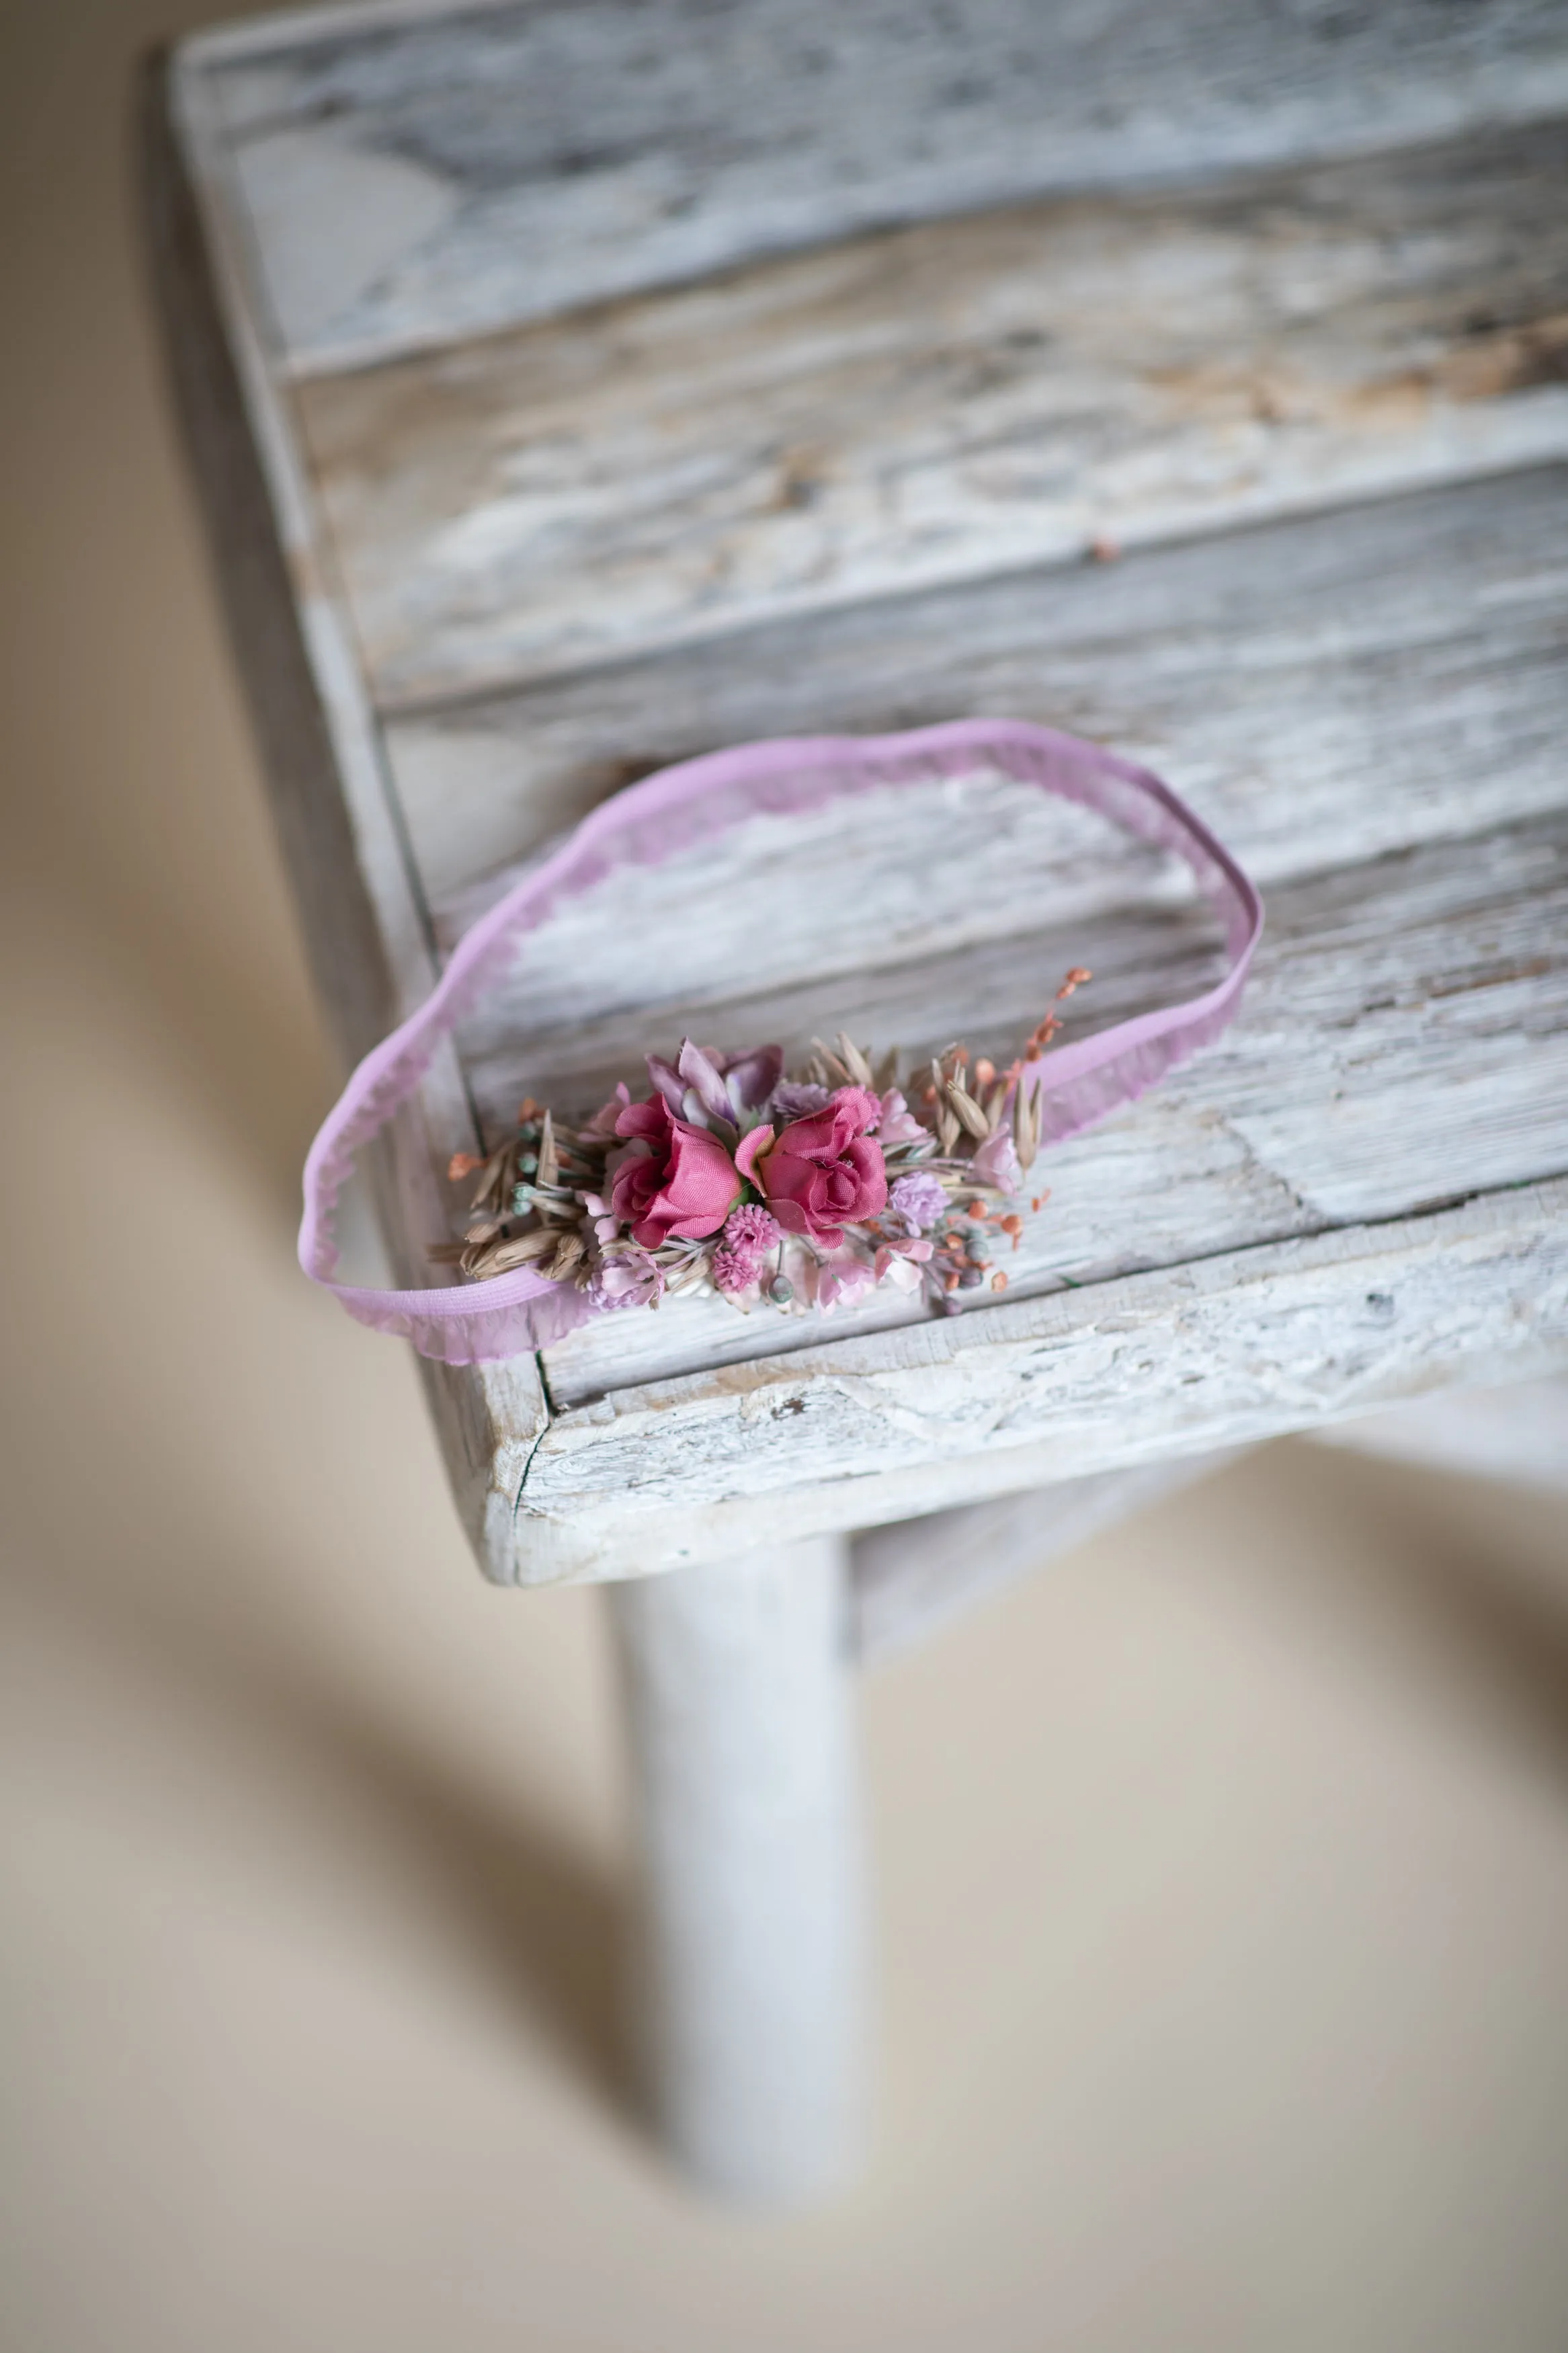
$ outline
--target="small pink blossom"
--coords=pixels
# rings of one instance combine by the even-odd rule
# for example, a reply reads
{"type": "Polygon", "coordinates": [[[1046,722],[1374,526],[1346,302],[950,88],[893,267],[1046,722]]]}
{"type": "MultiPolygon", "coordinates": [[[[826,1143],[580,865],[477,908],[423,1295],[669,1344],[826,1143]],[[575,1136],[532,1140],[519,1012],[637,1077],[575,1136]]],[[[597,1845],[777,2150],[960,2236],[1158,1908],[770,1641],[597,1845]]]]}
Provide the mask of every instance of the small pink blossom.
{"type": "Polygon", "coordinates": [[[887,1091],[880,1098],[880,1113],[873,1129],[885,1150],[889,1150],[901,1145],[929,1140],[931,1132],[910,1112],[903,1093],[896,1087],[887,1091]]]}
{"type": "Polygon", "coordinates": [[[613,1240],[618,1231],[619,1222],[601,1196],[591,1193],[580,1193],[576,1197],[587,1212],[593,1223],[596,1239],[602,1243],[613,1240]]]}
{"type": "Polygon", "coordinates": [[[832,1260],[818,1269],[816,1284],[816,1304],[824,1311],[830,1311],[837,1305],[852,1305],[874,1286],[878,1278],[874,1267],[861,1257],[847,1257],[832,1260]]]}
{"type": "Polygon", "coordinates": [[[712,1279],[717,1288],[727,1295],[734,1295],[745,1291],[754,1283],[762,1262],[750,1253],[733,1250],[724,1243],[714,1251],[711,1262],[712,1279]]]}
{"type": "Polygon", "coordinates": [[[584,1132],[592,1134],[611,1135],[616,1133],[616,1122],[622,1111],[629,1105],[631,1100],[628,1089],[624,1082],[617,1084],[615,1095],[585,1123],[584,1132]]]}
{"type": "Polygon", "coordinates": [[[976,1182],[1010,1195],[1021,1192],[1024,1183],[1024,1175],[1011,1134],[1005,1127],[999,1127],[978,1146],[968,1164],[968,1172],[976,1182]]]}
{"type": "Polygon", "coordinates": [[[728,1294],[744,1291],[758,1279],[770,1251],[783,1239],[777,1220],[766,1210],[754,1205],[744,1205],[731,1211],[724,1227],[723,1239],[712,1260],[713,1279],[718,1288],[728,1294]]]}
{"type": "Polygon", "coordinates": [[[765,1208],[753,1205],[742,1205],[731,1212],[724,1228],[724,1240],[731,1247],[749,1250],[759,1255],[764,1255],[778,1245],[782,1238],[782,1230],[776,1219],[765,1208]]]}

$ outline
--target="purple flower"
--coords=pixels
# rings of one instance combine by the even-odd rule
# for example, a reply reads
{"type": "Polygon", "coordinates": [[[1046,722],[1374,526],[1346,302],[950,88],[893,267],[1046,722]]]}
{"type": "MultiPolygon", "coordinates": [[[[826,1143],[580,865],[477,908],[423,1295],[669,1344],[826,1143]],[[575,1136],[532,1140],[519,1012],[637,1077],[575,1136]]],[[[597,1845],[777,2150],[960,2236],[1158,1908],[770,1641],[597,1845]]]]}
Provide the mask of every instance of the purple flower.
{"type": "Polygon", "coordinates": [[[766,1103],[779,1080],[783,1060],[783,1048],[773,1044],[740,1052],[721,1060],[719,1067],[730,1099],[736,1111],[758,1110],[766,1103]]]}
{"type": "Polygon", "coordinates": [[[918,1169],[896,1178],[890,1189],[889,1204],[903,1220],[911,1233],[919,1233],[934,1226],[948,1208],[948,1196],[940,1180],[929,1171],[918,1169]]]}
{"type": "Polygon", "coordinates": [[[664,1271],[641,1250],[630,1247],[604,1257],[586,1288],[595,1306],[608,1310],[656,1305],[665,1288],[664,1271]]]}
{"type": "Polygon", "coordinates": [[[758,1108],[773,1091],[782,1067],[783,1052],[777,1045],[748,1050],[727,1058],[700,1048],[689,1039],[683,1040],[675,1065],[655,1054],[646,1058],[650,1077],[674,1116],[701,1128],[715,1121],[733,1125],[743,1112],[758,1108]]]}
{"type": "Polygon", "coordinates": [[[795,1082],[786,1081],[775,1085],[768,1109],[774,1122],[781,1125],[813,1114],[824,1109],[831,1099],[828,1088],[811,1082],[795,1082]]]}

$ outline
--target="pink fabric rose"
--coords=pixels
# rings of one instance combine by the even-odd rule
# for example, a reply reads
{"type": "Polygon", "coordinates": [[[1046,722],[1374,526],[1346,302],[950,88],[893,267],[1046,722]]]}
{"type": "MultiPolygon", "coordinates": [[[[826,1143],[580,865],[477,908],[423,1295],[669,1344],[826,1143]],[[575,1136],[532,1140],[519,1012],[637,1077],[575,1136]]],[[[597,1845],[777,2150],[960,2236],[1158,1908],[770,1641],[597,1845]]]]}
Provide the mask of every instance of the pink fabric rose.
{"type": "Polygon", "coordinates": [[[831,1249],[841,1243],[844,1225],[862,1223],[880,1213],[887,1202],[887,1177],[882,1150],[866,1133],[881,1113],[879,1098],[865,1088],[838,1089],[823,1110],[788,1124],[775,1138],[769,1130],[753,1130],[742,1145],[749,1176],[763,1193],[771,1211],[786,1232],[804,1235],[831,1249]]]}
{"type": "Polygon", "coordinates": [[[616,1133],[631,1141],[616,1166],[611,1188],[611,1208],[616,1218],[630,1227],[634,1240],[645,1249],[655,1249],[669,1239],[700,1239],[718,1231],[740,1196],[742,1184],[732,1157],[715,1135],[673,1116],[664,1097],[658,1094],[624,1108],[616,1121],[616,1133]]]}

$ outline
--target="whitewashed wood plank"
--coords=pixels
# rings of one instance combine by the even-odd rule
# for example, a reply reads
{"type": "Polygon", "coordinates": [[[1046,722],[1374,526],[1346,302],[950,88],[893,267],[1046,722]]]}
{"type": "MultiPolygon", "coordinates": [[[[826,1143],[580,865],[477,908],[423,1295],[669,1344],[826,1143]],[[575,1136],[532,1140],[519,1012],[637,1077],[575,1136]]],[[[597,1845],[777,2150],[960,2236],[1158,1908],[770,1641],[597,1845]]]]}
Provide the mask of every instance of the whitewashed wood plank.
{"type": "MultiPolygon", "coordinates": [[[[1401,1215],[1425,1204],[1568,1168],[1568,812],[1495,835],[1433,846],[1279,887],[1240,1018],[1225,1038],[1139,1103],[1042,1156],[1035,1175],[1051,1197],[1003,1267],[1018,1291],[1163,1264],[1336,1223],[1401,1215]]],[[[791,1047],[843,1024],[870,1043],[928,1049],[965,1035],[978,1050],[1016,1050],[1064,965],[1080,958],[1103,976],[1073,1001],[1079,1031],[1174,996],[1197,977],[1192,933],[1173,913],[1106,915],[908,965],[685,1015],[666,1008],[656,1037],[640,1006],[519,1049],[521,1032],[466,1060],[479,1097],[496,1122],[527,1091],[576,1108],[603,1100],[616,1074],[637,1075],[639,1046],[675,1043],[688,1024],[726,1048],[776,1037],[791,1047]]],[[[551,1392],[563,1403],[656,1375],[809,1344],[820,1319],[739,1310],[719,1297],[683,1296],[650,1312],[592,1322],[546,1353],[551,1392]]],[[[882,1329],[924,1313],[902,1295],[874,1293],[859,1307],[834,1311],[836,1328],[882,1329]]],[[[825,924],[856,904],[855,875],[826,869],[817,892],[825,924]]],[[[648,954],[657,959],[661,932],[650,908],[648,954]]]]}
{"type": "MultiPolygon", "coordinates": [[[[862,1665],[875,1666],[931,1638],[962,1616],[1067,1551],[1239,1459],[1244,1450],[1225,1451],[1106,1472],[866,1530],[850,1547],[855,1646],[862,1665]]],[[[1484,1388],[1455,1388],[1405,1400],[1369,1417],[1324,1424],[1300,1433],[1313,1442],[1439,1470],[1557,1493],[1568,1492],[1568,1377],[1484,1388]]]]}
{"type": "MultiPolygon", "coordinates": [[[[1117,564],[1031,572],[784,624],[387,726],[387,746],[422,880],[444,947],[507,885],[513,863],[618,786],[652,768],[728,744],[791,733],[881,733],[989,711],[1063,725],[1144,759],[1187,795],[1264,883],[1452,834],[1487,830],[1563,804],[1568,670],[1560,655],[1568,612],[1568,469],[1552,469],[1153,550],[1117,564]]],[[[864,932],[919,944],[922,908],[932,907],[931,938],[960,914],[955,896],[927,856],[912,900],[879,902],[864,932]]],[[[984,886],[1000,924],[1016,923],[1039,839],[996,861],[979,825],[965,854],[985,861],[984,886]]],[[[701,994],[701,966],[687,965],[673,988],[701,994]]],[[[685,953],[699,957],[707,929],[698,926],[685,953]]]]}
{"type": "MultiPolygon", "coordinates": [[[[325,586],[313,505],[246,308],[243,275],[226,229],[233,216],[222,200],[221,142],[209,113],[160,68],[149,71],[143,91],[142,158],[153,269],[175,397],[237,658],[318,986],[345,1059],[357,1058],[429,987],[436,966],[425,914],[384,775],[375,729],[349,652],[341,612],[325,586]]],[[[528,1359],[466,1370],[420,1361],[460,1515],[487,1574],[505,1581],[514,1571],[511,1501],[547,1410],[537,1363],[528,1359]]],[[[417,1286],[432,1274],[424,1246],[445,1216],[437,1173],[455,1146],[473,1140],[472,1113],[454,1054],[445,1055],[369,1167],[394,1279],[417,1286]]]]}
{"type": "Polygon", "coordinates": [[[1568,1182],[1506,1191],[1420,1219],[1345,1229],[773,1359],[630,1389],[557,1418],[534,1451],[517,1505],[518,1576],[528,1584],[637,1574],[842,1525],[862,1526],[1068,1478],[1271,1437],[1453,1384],[1544,1377],[1568,1366],[1568,1182]]]}
{"type": "MultiPolygon", "coordinates": [[[[1049,1475],[1049,1471],[1022,1462],[1026,1447],[1002,1459],[907,1464],[903,1470],[856,1482],[855,1515],[869,1518],[928,1508],[1013,1482],[1049,1475]]],[[[309,528],[289,545],[306,602],[319,595],[316,613],[327,615],[339,645],[347,648],[353,635],[332,596],[332,550],[319,533],[308,490],[297,470],[289,481],[270,482],[268,489],[289,521],[301,514],[309,528]]],[[[477,1475],[489,1495],[494,1523],[510,1519],[523,1458],[521,1447],[497,1461],[497,1428],[480,1429],[481,1414],[471,1433],[477,1475]]],[[[244,395],[253,412],[247,420],[249,432],[271,453],[289,443],[289,424],[274,387],[261,382],[244,395]]],[[[528,1574],[582,1574],[584,1556],[579,1535],[559,1539],[553,1535],[531,1546],[528,1574]]],[[[215,132],[203,164],[211,167],[204,190],[211,226],[221,215],[232,229],[244,227],[223,184],[222,138],[215,132]]],[[[246,311],[251,297],[242,282],[246,259],[237,244],[227,297],[245,318],[246,333],[253,338],[257,322],[246,311]]],[[[829,1514],[819,1525],[843,1525],[845,1496],[841,1493],[795,1500],[792,1510],[829,1514]]],[[[313,691],[331,702],[334,684],[322,642],[308,632],[308,660],[316,664],[313,691]]],[[[685,1514],[676,1512],[663,1557],[676,1558],[689,1548],[685,1514]]],[[[763,1519],[752,1517],[751,1541],[776,1535],[775,1498],[769,1497],[763,1519]]],[[[729,1504],[718,1504],[709,1515],[725,1523],[731,1541],[742,1521],[729,1504]]],[[[507,1404],[500,1413],[507,1435],[516,1440],[514,1408],[507,1404]]],[[[622,1567],[647,1565],[647,1556],[622,1553],[622,1567]]],[[[643,1522],[635,1534],[638,1545],[650,1535],[651,1523],[643,1522]]],[[[602,1574],[608,1556],[602,1546],[595,1556],[602,1574]]],[[[1488,699],[1479,685],[1478,703],[1488,699]]]]}
{"type": "Polygon", "coordinates": [[[508,1115],[521,1079],[568,1087],[574,1110],[596,1109],[606,1078],[637,1073],[652,1038],[670,1024],[782,1022],[805,1043],[842,995],[858,1008],[876,1007],[879,1029],[912,1049],[941,1026],[956,962],[970,1021],[1008,1019],[1034,990],[1049,1001],[1067,965],[1089,960],[1066,945],[1087,938],[1100,958],[1093,1010],[1134,1004],[1142,978],[1201,986],[1221,969],[1219,927],[1179,861],[1137,845],[1101,817],[1053,801],[1017,781],[981,768],[965,776],[847,797],[805,816],[762,817],[654,867],[626,867],[555,911],[542,929],[519,940],[512,962],[458,1031],[465,1065],[487,1121],[508,1115]],[[991,976],[1004,983],[1001,1000],[985,1002],[991,976]],[[923,976],[942,972],[934,997],[923,976]]]}
{"type": "Polygon", "coordinates": [[[1568,455],[1568,130],[1556,124],[1216,190],[1066,202],[900,230],[301,388],[300,411],[377,702],[395,709],[870,596],[1079,555],[1102,537],[1129,545],[1568,455]]]}
{"type": "Polygon", "coordinates": [[[957,1619],[1062,1554],[1238,1459],[1240,1450],[1222,1450],[1125,1470],[1110,1471],[865,1531],[851,1546],[852,1621],[857,1656],[863,1666],[875,1667],[942,1632],[957,1619]]]}
{"type": "Polygon", "coordinates": [[[1018,197],[1415,142],[1478,123],[1519,123],[1568,105],[1568,33],[1554,0],[1492,0],[1458,9],[1429,0],[1384,0],[1377,8],[1273,7],[1258,0],[1188,0],[1157,10],[1126,0],[1065,9],[1022,0],[857,0],[712,5],[712,0],[538,0],[525,7],[393,9],[268,20],[190,43],[186,55],[211,73],[228,119],[265,267],[265,296],[290,364],[321,368],[496,330],[541,313],[722,268],[757,253],[1018,197]]]}
{"type": "MultiPolygon", "coordinates": [[[[855,1647],[862,1665],[876,1666],[931,1638],[966,1613],[1062,1554],[1239,1459],[1244,1450],[1227,1450],[1078,1479],[867,1530],[850,1548],[855,1647]]],[[[1310,1428],[1300,1434],[1316,1443],[1443,1471],[1556,1493],[1568,1492],[1568,1377],[1484,1388],[1455,1388],[1405,1400],[1372,1416],[1310,1428]]]]}

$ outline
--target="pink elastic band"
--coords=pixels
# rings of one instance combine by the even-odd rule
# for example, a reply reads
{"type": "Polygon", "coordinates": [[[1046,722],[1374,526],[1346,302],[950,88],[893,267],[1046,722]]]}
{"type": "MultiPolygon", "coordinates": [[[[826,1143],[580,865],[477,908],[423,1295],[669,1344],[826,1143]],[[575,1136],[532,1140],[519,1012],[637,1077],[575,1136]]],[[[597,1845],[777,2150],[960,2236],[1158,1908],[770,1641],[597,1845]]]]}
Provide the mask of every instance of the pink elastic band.
{"type": "Polygon", "coordinates": [[[854,792],[970,774],[982,765],[1100,813],[1141,839],[1181,856],[1223,921],[1229,965],[1224,979],[1202,996],[1123,1022],[1026,1065],[1024,1081],[1040,1094],[1042,1141],[1061,1141],[1138,1096],[1223,1029],[1235,1013],[1263,923],[1259,894],[1223,845],[1160,778],[1094,745],[1058,732],[1007,720],[969,720],[881,738],[790,738],[732,748],[657,772],[599,805],[463,936],[430,997],[359,1064],[315,1140],[306,1164],[299,1255],[303,1270],[365,1324],[410,1337],[422,1354],[455,1364],[496,1360],[549,1345],[596,1313],[584,1291],[524,1268],[483,1281],[417,1290],[381,1291],[335,1283],[334,1206],[356,1153],[416,1091],[440,1044],[505,965],[517,937],[539,926],[554,907],[626,863],[651,865],[758,814],[793,812],[854,792]]]}

